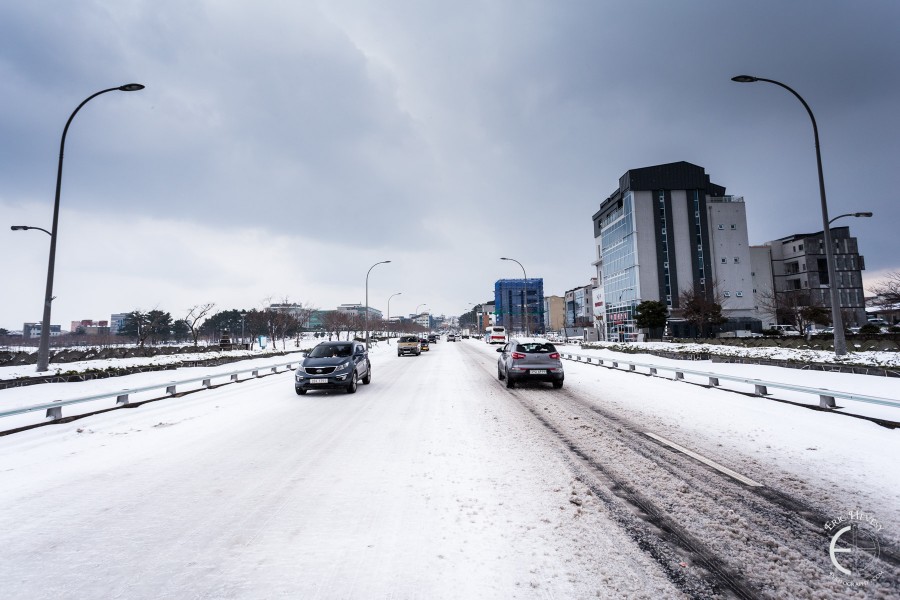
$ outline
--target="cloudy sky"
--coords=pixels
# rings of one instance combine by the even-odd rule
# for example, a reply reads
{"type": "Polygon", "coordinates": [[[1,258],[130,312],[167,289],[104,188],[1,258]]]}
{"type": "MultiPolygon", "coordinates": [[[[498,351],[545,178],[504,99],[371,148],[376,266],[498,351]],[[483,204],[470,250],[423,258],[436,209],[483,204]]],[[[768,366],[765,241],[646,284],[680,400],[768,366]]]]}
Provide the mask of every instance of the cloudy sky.
{"type": "Polygon", "coordinates": [[[731,76],[745,73],[783,81],[805,96],[818,119],[830,215],[869,209],[877,218],[846,220],[866,259],[867,280],[900,268],[896,175],[900,160],[900,3],[890,0],[727,1],[477,0],[327,0],[133,0],[0,2],[0,247],[3,275],[0,291],[0,327],[14,329],[41,318],[49,237],[38,231],[9,231],[16,223],[50,228],[60,135],[69,115],[90,93],[131,82],[147,85],[143,92],[108,92],[81,109],[67,134],[52,323],[108,318],[111,312],[161,308],[180,318],[192,305],[214,301],[219,309],[259,307],[266,299],[300,301],[321,308],[365,300],[365,272],[376,261],[391,260],[370,273],[369,304],[384,311],[392,293],[391,314],[410,313],[423,303],[435,313],[458,314],[491,297],[495,279],[521,276],[519,267],[498,257],[516,257],[551,295],[588,282],[595,269],[591,217],[628,169],[683,160],[704,166],[714,182],[746,200],[751,244],[822,228],[811,124],[800,102],[775,85],[732,83],[731,76]]]}

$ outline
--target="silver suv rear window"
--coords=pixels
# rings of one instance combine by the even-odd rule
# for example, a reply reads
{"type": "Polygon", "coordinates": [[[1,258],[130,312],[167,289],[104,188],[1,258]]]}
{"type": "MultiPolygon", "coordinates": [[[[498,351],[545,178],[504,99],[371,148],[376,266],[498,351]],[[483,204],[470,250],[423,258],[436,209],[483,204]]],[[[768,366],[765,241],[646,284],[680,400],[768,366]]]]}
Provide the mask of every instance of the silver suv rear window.
{"type": "Polygon", "coordinates": [[[550,343],[527,343],[523,344],[521,343],[516,345],[516,351],[527,353],[551,353],[556,352],[555,346],[550,343]]]}

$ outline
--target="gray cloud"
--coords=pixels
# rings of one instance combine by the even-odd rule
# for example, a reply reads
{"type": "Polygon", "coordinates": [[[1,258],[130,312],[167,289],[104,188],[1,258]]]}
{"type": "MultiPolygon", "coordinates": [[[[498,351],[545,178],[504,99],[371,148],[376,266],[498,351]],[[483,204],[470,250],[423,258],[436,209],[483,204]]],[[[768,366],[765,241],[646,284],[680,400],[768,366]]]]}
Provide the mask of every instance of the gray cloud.
{"type": "MultiPolygon", "coordinates": [[[[593,254],[590,217],[627,169],[684,159],[706,167],[715,182],[746,198],[752,243],[821,228],[811,127],[801,105],[783,90],[767,84],[734,84],[729,77],[745,72],[784,81],[804,95],[818,117],[831,215],[870,209],[882,218],[848,221],[871,270],[898,269],[891,215],[891,175],[900,153],[898,4],[882,2],[629,2],[467,1],[433,5],[410,1],[325,3],[174,1],[126,3],[96,0],[74,4],[8,3],[0,8],[0,206],[6,214],[31,214],[49,223],[59,136],[70,111],[92,91],[135,80],[148,85],[143,92],[107,94],[83,108],[68,135],[62,205],[67,209],[123,226],[147,218],[178,223],[181,237],[194,226],[235,238],[252,230],[302,252],[314,248],[325,255],[295,257],[290,276],[306,286],[300,294],[320,305],[359,299],[360,280],[371,262],[397,256],[407,263],[378,272],[387,293],[424,296],[434,309],[460,313],[469,302],[487,299],[495,278],[514,276],[497,257],[515,255],[556,294],[591,277],[593,254]]],[[[185,263],[169,272],[172,295],[208,288],[239,305],[273,293],[218,284],[185,263]]],[[[44,258],[6,229],[0,240],[22,286],[40,291],[44,258]]],[[[39,307],[4,295],[0,308],[7,327],[36,318],[39,307]]],[[[82,276],[113,282],[123,270],[113,255],[82,276]]],[[[203,252],[163,229],[152,239],[134,243],[168,243],[183,256],[203,252]]],[[[99,291],[78,310],[126,310],[131,306],[106,306],[99,291]]],[[[85,256],[109,252],[99,241],[81,240],[85,256]]],[[[117,296],[118,304],[140,304],[140,297],[117,296]]]]}

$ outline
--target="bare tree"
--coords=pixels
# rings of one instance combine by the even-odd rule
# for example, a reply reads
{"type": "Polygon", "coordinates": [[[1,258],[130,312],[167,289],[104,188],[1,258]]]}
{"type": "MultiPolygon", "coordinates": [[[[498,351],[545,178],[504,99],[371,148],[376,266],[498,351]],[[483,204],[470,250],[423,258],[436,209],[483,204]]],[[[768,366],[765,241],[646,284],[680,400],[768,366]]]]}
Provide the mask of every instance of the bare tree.
{"type": "Polygon", "coordinates": [[[895,271],[888,274],[885,278],[875,285],[871,286],[870,290],[876,297],[876,305],[885,309],[896,309],[900,304],[900,271],[895,271]]]}
{"type": "Polygon", "coordinates": [[[207,304],[196,305],[189,309],[188,313],[183,319],[189,328],[194,345],[197,346],[200,327],[204,319],[211,311],[215,307],[215,303],[205,303],[207,304]]]}
{"type": "Polygon", "coordinates": [[[344,314],[339,311],[331,310],[323,314],[322,319],[322,325],[329,335],[329,340],[331,340],[332,335],[337,335],[339,338],[339,333],[341,330],[344,318],[344,314]]]}
{"type": "Polygon", "coordinates": [[[722,315],[722,306],[723,300],[718,291],[718,286],[714,280],[709,286],[702,286],[694,284],[682,290],[679,294],[679,311],[682,317],[697,327],[702,337],[708,337],[711,333],[711,326],[723,323],[728,320],[722,315]]]}
{"type": "Polygon", "coordinates": [[[766,290],[757,293],[758,302],[768,313],[775,316],[777,322],[781,324],[792,324],[797,326],[800,331],[806,331],[808,326],[815,324],[825,325],[831,322],[830,310],[808,290],[800,289],[781,292],[766,290]]]}

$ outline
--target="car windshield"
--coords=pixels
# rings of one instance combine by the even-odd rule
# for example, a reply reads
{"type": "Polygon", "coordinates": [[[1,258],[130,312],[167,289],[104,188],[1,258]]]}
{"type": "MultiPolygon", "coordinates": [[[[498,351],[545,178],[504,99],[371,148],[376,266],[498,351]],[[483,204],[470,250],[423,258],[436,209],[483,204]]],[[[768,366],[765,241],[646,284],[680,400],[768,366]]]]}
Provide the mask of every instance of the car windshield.
{"type": "Polygon", "coordinates": [[[401,342],[417,342],[418,338],[410,336],[405,336],[400,339],[401,342]]]}
{"type": "Polygon", "coordinates": [[[350,357],[352,353],[352,345],[348,344],[344,344],[340,345],[321,345],[317,346],[310,352],[309,357],[314,358],[350,357]]]}
{"type": "Polygon", "coordinates": [[[549,343],[533,342],[526,343],[517,344],[516,351],[528,353],[551,353],[556,351],[554,345],[549,343]]]}

